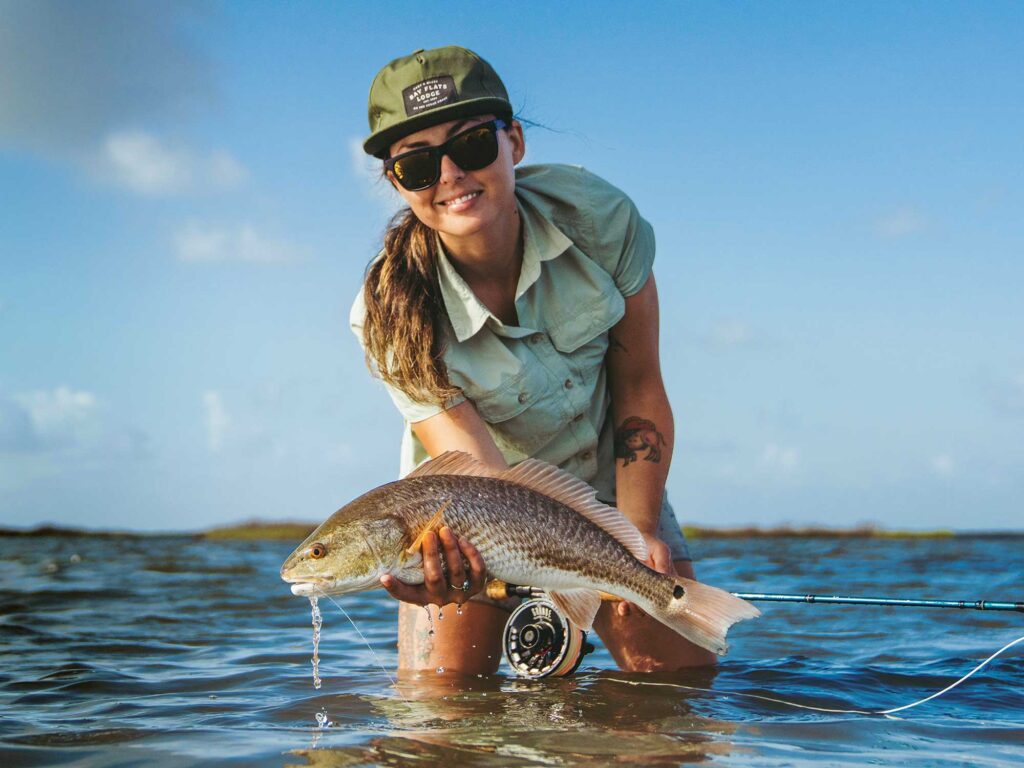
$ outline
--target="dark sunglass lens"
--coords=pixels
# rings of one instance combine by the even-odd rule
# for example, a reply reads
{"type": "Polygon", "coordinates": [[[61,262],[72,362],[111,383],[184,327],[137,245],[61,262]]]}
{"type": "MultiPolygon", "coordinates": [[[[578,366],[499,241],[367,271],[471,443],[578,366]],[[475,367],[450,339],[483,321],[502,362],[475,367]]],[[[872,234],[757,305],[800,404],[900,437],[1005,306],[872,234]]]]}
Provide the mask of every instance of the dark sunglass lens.
{"type": "Polygon", "coordinates": [[[437,181],[439,168],[435,159],[430,152],[419,152],[397,159],[393,165],[393,173],[404,188],[412,190],[428,187],[437,181]]]}
{"type": "Polygon", "coordinates": [[[494,162],[498,153],[498,142],[494,126],[488,125],[469,131],[453,140],[449,147],[448,153],[452,160],[463,170],[473,171],[482,169],[494,162]]]}

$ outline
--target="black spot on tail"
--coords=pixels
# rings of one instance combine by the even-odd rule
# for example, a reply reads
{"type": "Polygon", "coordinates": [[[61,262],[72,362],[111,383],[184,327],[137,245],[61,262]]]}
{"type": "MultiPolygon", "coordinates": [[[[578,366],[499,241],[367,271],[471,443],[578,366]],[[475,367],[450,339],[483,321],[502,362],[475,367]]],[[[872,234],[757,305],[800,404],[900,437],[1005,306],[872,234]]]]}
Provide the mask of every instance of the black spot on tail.
{"type": "Polygon", "coordinates": [[[679,599],[683,597],[685,593],[684,588],[680,585],[676,585],[673,592],[673,596],[675,599],[679,599]]]}

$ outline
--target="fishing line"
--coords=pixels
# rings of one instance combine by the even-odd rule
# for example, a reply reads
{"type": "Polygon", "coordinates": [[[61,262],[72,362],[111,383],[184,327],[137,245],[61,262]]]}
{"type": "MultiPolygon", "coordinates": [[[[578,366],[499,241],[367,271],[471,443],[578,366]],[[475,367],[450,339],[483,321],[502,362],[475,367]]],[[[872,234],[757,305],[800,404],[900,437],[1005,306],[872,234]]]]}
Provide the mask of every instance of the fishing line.
{"type": "Polygon", "coordinates": [[[669,687],[708,693],[726,697],[734,696],[757,699],[801,709],[829,713],[891,716],[895,713],[915,707],[937,698],[958,686],[983,668],[1007,650],[1024,641],[1024,635],[1005,645],[987,658],[958,680],[943,689],[924,698],[902,706],[883,710],[838,709],[813,706],[762,695],[743,692],[724,691],[672,683],[625,680],[610,677],[605,679],[627,685],[669,687]]]}
{"type": "Polygon", "coordinates": [[[391,682],[394,688],[406,704],[411,703],[404,695],[398,685],[397,681],[387,670],[381,662],[378,656],[372,646],[365,637],[354,621],[345,609],[340,606],[331,596],[319,589],[317,589],[321,596],[326,598],[336,607],[340,610],[356,631],[370,652],[378,666],[391,682]]]}

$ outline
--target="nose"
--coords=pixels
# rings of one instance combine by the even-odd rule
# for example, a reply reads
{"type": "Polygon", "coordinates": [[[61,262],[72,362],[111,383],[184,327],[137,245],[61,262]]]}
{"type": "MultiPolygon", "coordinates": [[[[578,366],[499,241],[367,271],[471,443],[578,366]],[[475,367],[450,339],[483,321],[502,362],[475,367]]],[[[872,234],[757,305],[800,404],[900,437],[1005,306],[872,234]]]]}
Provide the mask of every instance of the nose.
{"type": "Polygon", "coordinates": [[[455,182],[460,180],[465,176],[465,172],[446,154],[441,156],[440,176],[439,183],[443,184],[455,182]]]}

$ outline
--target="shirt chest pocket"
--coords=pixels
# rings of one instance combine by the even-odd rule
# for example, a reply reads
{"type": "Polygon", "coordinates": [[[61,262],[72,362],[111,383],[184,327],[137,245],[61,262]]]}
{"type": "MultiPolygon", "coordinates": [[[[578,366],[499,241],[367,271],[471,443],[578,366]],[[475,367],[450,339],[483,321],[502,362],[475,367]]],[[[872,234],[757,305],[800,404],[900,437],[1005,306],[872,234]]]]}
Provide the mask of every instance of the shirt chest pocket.
{"type": "Polygon", "coordinates": [[[620,293],[615,292],[594,299],[578,308],[577,312],[552,325],[549,331],[552,344],[565,359],[575,375],[586,384],[593,385],[603,365],[608,346],[608,332],[624,315],[625,303],[620,293]]]}
{"type": "Polygon", "coordinates": [[[509,462],[517,462],[529,457],[557,436],[562,427],[556,391],[546,369],[541,364],[521,364],[507,374],[499,386],[484,390],[470,381],[463,385],[464,393],[474,404],[487,425],[497,446],[509,462]]]}

